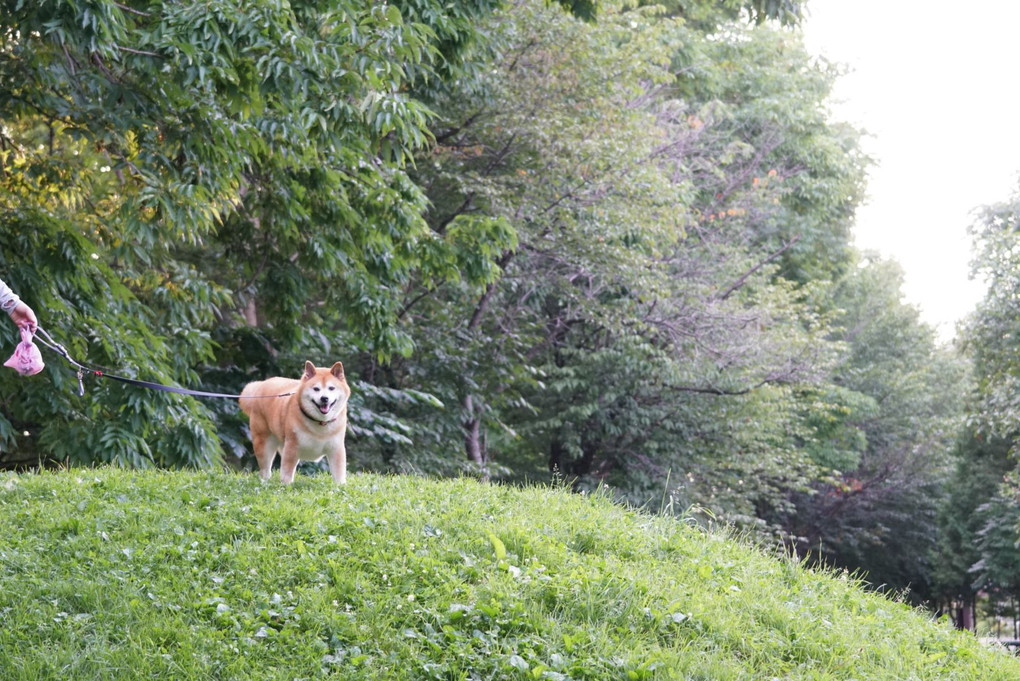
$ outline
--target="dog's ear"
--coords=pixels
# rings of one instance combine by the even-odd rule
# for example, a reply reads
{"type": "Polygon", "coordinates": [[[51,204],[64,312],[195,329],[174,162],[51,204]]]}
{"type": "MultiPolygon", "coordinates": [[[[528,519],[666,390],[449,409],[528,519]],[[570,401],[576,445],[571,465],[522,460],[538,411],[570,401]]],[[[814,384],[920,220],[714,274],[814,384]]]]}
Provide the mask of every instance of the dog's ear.
{"type": "Polygon", "coordinates": [[[316,369],[314,365],[311,361],[306,361],[304,369],[303,379],[310,379],[314,377],[316,373],[316,369]]]}
{"type": "Polygon", "coordinates": [[[331,368],[331,372],[333,376],[339,379],[344,379],[344,370],[343,366],[341,362],[337,361],[331,368]]]}

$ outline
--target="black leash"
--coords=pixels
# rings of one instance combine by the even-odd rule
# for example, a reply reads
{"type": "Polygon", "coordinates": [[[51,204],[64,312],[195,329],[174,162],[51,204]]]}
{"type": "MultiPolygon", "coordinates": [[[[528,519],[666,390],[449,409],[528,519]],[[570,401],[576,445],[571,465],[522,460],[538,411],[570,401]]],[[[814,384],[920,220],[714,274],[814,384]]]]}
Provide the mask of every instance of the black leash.
{"type": "MultiPolygon", "coordinates": [[[[83,378],[87,374],[101,378],[106,378],[130,385],[160,391],[198,397],[239,399],[242,395],[202,391],[183,388],[129,378],[109,373],[104,370],[86,365],[74,359],[69,353],[64,346],[54,340],[50,334],[41,327],[37,327],[35,333],[39,342],[60,355],[67,361],[76,368],[79,388],[79,396],[84,396],[85,392],[83,378]]],[[[290,396],[294,393],[285,393],[278,395],[245,396],[245,399],[265,397],[273,398],[290,396]]]]}

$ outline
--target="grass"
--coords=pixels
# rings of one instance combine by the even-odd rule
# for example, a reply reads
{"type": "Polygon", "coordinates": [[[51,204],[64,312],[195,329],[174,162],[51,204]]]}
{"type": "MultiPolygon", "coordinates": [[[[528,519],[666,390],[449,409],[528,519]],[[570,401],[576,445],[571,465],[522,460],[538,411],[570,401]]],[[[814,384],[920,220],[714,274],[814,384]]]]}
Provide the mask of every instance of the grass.
{"type": "Polygon", "coordinates": [[[299,476],[293,487],[260,483],[255,475],[99,470],[0,476],[0,679],[654,679],[1020,679],[1020,662],[899,603],[865,592],[845,576],[810,571],[788,558],[769,556],[721,533],[707,533],[674,520],[625,510],[604,499],[547,488],[507,489],[469,481],[354,475],[347,487],[335,488],[326,476],[299,476]]]}

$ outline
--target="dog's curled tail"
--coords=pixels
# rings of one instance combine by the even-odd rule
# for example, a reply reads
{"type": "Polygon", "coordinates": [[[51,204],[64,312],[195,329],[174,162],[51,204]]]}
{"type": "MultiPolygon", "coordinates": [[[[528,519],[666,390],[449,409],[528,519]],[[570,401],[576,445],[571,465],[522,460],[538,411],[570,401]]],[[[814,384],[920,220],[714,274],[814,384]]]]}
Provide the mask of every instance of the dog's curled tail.
{"type": "Polygon", "coordinates": [[[256,382],[246,385],[240,394],[239,405],[242,411],[249,416],[251,415],[251,409],[258,400],[250,398],[257,394],[256,382]]]}

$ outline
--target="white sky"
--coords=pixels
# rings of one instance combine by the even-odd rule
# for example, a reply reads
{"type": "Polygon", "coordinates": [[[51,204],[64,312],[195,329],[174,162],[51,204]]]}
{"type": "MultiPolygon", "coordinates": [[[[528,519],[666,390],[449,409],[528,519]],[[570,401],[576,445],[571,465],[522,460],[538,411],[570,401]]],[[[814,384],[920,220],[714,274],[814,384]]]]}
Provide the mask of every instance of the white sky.
{"type": "Polygon", "coordinates": [[[864,149],[877,161],[869,176],[867,204],[857,212],[856,245],[899,261],[905,272],[904,298],[920,308],[923,320],[935,326],[942,338],[952,337],[956,322],[972,310],[984,293],[980,283],[969,280],[971,247],[967,233],[975,208],[1007,200],[1016,188],[1020,163],[1020,53],[1016,36],[1020,30],[1020,0],[809,0],[803,32],[807,49],[853,69],[837,83],[832,107],[835,118],[863,127],[871,136],[864,140],[864,149]]]}

